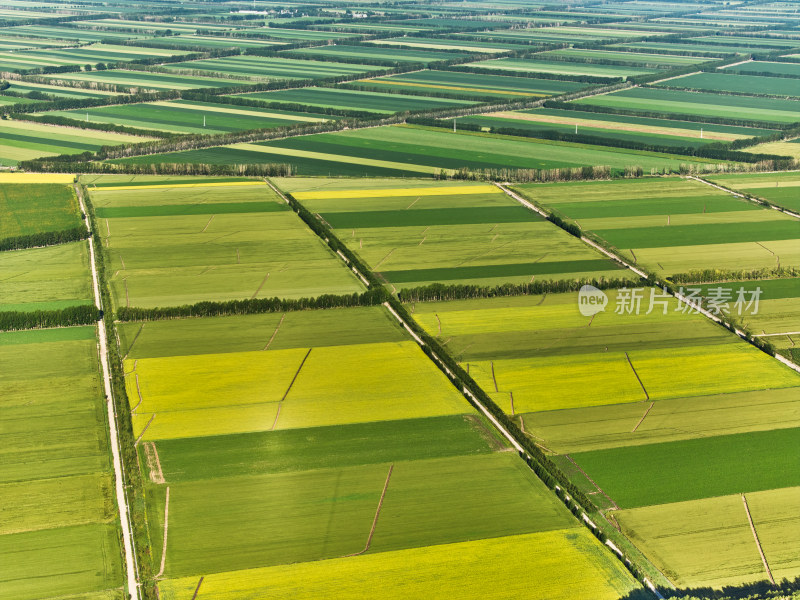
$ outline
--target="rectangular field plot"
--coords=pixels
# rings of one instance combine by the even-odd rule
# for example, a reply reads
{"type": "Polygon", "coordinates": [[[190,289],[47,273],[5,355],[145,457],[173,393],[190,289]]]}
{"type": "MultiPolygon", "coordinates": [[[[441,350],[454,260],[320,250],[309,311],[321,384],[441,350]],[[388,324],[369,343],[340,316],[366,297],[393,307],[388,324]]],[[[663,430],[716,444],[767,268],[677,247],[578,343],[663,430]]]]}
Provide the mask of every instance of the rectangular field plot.
{"type": "Polygon", "coordinates": [[[3,274],[4,281],[0,287],[0,311],[23,311],[60,309],[71,306],[93,304],[89,266],[88,242],[73,242],[68,244],[0,253],[0,270],[3,274]]]}
{"type": "Polygon", "coordinates": [[[445,52],[430,50],[399,48],[381,48],[365,46],[351,46],[334,44],[333,45],[282,51],[281,54],[288,57],[306,58],[313,59],[317,57],[349,59],[357,60],[360,58],[372,60],[379,60],[400,63],[415,63],[428,64],[432,62],[466,58],[470,54],[466,52],[449,51],[445,52]]]}
{"type": "Polygon", "coordinates": [[[746,492],[755,492],[799,485],[800,475],[795,448],[800,438],[800,428],[771,430],[620,448],[615,448],[572,454],[573,458],[618,505],[624,508],[631,508],[746,492]]]}
{"type": "Polygon", "coordinates": [[[129,46],[120,46],[101,44],[95,44],[78,48],[47,49],[0,52],[0,68],[7,71],[22,71],[46,67],[91,64],[98,62],[125,62],[146,57],[158,58],[184,54],[184,51],[145,48],[129,46]]]}
{"type": "Polygon", "coordinates": [[[800,63],[794,62],[778,62],[756,61],[752,61],[722,69],[724,72],[728,72],[752,75],[784,76],[795,77],[800,77],[800,63]]]}
{"type": "Polygon", "coordinates": [[[434,282],[492,284],[530,281],[534,278],[553,279],[583,277],[619,276],[623,272],[614,265],[511,199],[494,186],[483,184],[438,185],[427,188],[401,188],[395,187],[359,189],[359,181],[353,181],[354,190],[319,190],[313,181],[309,180],[307,191],[293,190],[293,196],[332,227],[351,249],[363,258],[383,280],[397,287],[413,287],[434,282]]]}
{"type": "Polygon", "coordinates": [[[672,114],[677,116],[688,115],[706,117],[722,117],[747,121],[774,123],[792,123],[797,121],[797,115],[800,110],[800,102],[796,100],[732,95],[638,87],[608,94],[574,101],[576,105],[604,107],[618,110],[626,114],[632,114],[652,112],[672,114]]]}
{"type": "Polygon", "coordinates": [[[444,170],[451,173],[459,169],[477,170],[488,169],[546,169],[595,165],[607,165],[617,172],[633,164],[648,170],[652,168],[677,170],[681,165],[709,162],[703,159],[641,151],[616,149],[590,145],[499,136],[470,132],[451,132],[446,130],[401,125],[301,136],[260,143],[243,143],[213,148],[123,159],[113,162],[145,164],[183,162],[194,162],[214,164],[240,164],[274,162],[290,162],[301,176],[343,176],[372,177],[433,175],[444,170]]]}
{"type": "Polygon", "coordinates": [[[226,104],[206,103],[181,100],[177,101],[160,101],[149,103],[121,105],[65,111],[53,111],[44,114],[82,120],[88,115],[88,120],[97,123],[107,123],[138,128],[179,133],[211,134],[254,129],[264,129],[323,122],[331,118],[323,115],[300,112],[234,106],[226,104]]]}
{"type": "Polygon", "coordinates": [[[536,55],[544,58],[557,57],[563,60],[590,63],[608,61],[615,64],[627,65],[655,69],[666,69],[706,62],[707,58],[666,54],[640,53],[609,50],[599,50],[577,49],[572,48],[542,52],[536,55]]]}
{"type": "MultiPolygon", "coordinates": [[[[550,294],[545,297],[526,297],[415,304],[413,316],[428,332],[447,344],[447,349],[508,414],[527,413],[615,404],[650,402],[670,398],[795,386],[800,385],[800,378],[789,369],[697,315],[686,315],[675,311],[676,301],[667,302],[667,314],[659,304],[648,315],[645,301],[640,314],[618,314],[610,309],[617,305],[618,293],[608,290],[609,305],[606,310],[590,317],[579,314],[577,294],[550,294]],[[737,377],[741,372],[749,372],[748,378],[737,377]]],[[[533,414],[528,420],[534,428],[538,418],[533,414]]]]}
{"type": "Polygon", "coordinates": [[[24,160],[63,154],[78,154],[88,151],[97,151],[103,146],[110,146],[147,141],[152,138],[134,136],[125,134],[68,128],[23,121],[4,120],[0,125],[0,166],[12,166],[24,160]]]}
{"type": "Polygon", "coordinates": [[[617,115],[568,110],[540,108],[522,111],[490,113],[484,115],[460,117],[457,123],[471,123],[485,127],[541,131],[556,131],[568,134],[578,133],[584,135],[633,141],[659,146],[698,147],[711,143],[727,142],[738,139],[771,134],[774,130],[730,126],[652,118],[617,115]]]}
{"type": "Polygon", "coordinates": [[[343,87],[381,91],[397,91],[429,93],[455,98],[486,100],[501,98],[512,98],[528,96],[541,97],[561,94],[583,88],[587,84],[551,79],[540,79],[529,77],[517,77],[460,72],[427,70],[372,79],[366,79],[355,82],[342,84],[343,87]]]}
{"type": "MultiPolygon", "coordinates": [[[[537,593],[553,598],[571,598],[577,600],[615,600],[635,587],[634,582],[619,564],[609,560],[599,542],[583,529],[503,537],[328,560],[209,575],[203,580],[208,594],[225,600],[251,596],[268,584],[274,597],[287,600],[305,593],[319,598],[360,599],[366,593],[378,597],[426,598],[440,600],[457,597],[469,600],[506,598],[508,594],[523,595],[530,591],[530,581],[518,576],[522,570],[536,581],[537,593]],[[575,569],[580,569],[580,577],[575,577],[575,569]],[[498,577],[505,584],[497,586],[498,577]],[[429,585],[435,579],[437,586],[429,585]]],[[[178,600],[192,594],[197,584],[197,576],[164,581],[161,587],[164,600],[178,600]]]]}
{"type": "Polygon", "coordinates": [[[796,170],[790,172],[713,176],[707,177],[710,181],[734,190],[753,196],[764,199],[778,206],[800,213],[800,174],[796,170]]]}
{"type": "MultiPolygon", "coordinates": [[[[286,56],[276,57],[265,57],[242,55],[221,58],[191,61],[166,65],[169,70],[207,72],[211,75],[215,73],[237,76],[247,79],[270,81],[269,80],[320,79],[353,74],[366,73],[380,69],[380,67],[358,64],[308,60],[286,56]]],[[[246,83],[246,81],[238,81],[239,85],[246,83]]],[[[237,80],[230,80],[234,86],[237,80]]]]}
{"type": "Polygon", "coordinates": [[[341,294],[357,292],[363,288],[354,275],[341,265],[333,254],[263,182],[249,181],[183,185],[173,177],[162,187],[148,178],[146,186],[122,185],[90,189],[91,198],[98,204],[97,216],[108,264],[109,280],[117,306],[151,307],[189,304],[205,300],[246,299],[278,296],[292,298],[317,296],[324,293],[341,294]]]}
{"type": "Polygon", "coordinates": [[[474,103],[469,101],[445,98],[416,96],[375,92],[341,88],[313,87],[296,88],[271,92],[258,92],[240,95],[239,97],[271,102],[281,102],[296,103],[315,107],[365,111],[386,114],[398,112],[443,108],[451,106],[468,106],[474,103]]]}
{"type": "MultiPolygon", "coordinates": [[[[33,83],[14,79],[7,91],[25,94],[32,92],[39,92],[46,95],[61,98],[74,98],[78,99],[93,98],[101,98],[113,95],[115,93],[102,90],[87,90],[79,88],[63,87],[52,85],[37,83],[33,83]]],[[[0,97],[0,101],[11,100],[20,100],[30,103],[31,99],[24,98],[0,97]]]]}
{"type": "Polygon", "coordinates": [[[21,600],[108,591],[106,597],[115,597],[112,591],[123,583],[106,428],[106,415],[98,369],[94,326],[45,330],[0,333],[0,396],[4,397],[0,428],[3,432],[2,466],[0,470],[0,501],[4,507],[4,517],[0,529],[0,581],[5,597],[21,600]]]}
{"type": "Polygon", "coordinates": [[[463,413],[464,401],[412,342],[321,347],[140,359],[126,359],[128,397],[133,406],[134,433],[148,440],[156,439],[319,426],[463,413]],[[413,382],[408,381],[402,371],[415,373],[413,382]],[[431,389],[438,389],[438,396],[430,397],[431,389]]]}
{"type": "Polygon", "coordinates": [[[111,69],[104,71],[100,71],[69,73],[61,73],[47,76],[51,83],[78,81],[87,83],[89,87],[95,86],[102,90],[112,91],[117,93],[182,90],[205,88],[231,88],[251,83],[245,80],[204,76],[189,76],[180,74],[138,71],[117,69],[111,69]]]}
{"type": "Polygon", "coordinates": [[[682,398],[663,399],[653,403],[632,403],[524,414],[525,429],[553,452],[561,453],[582,452],[606,448],[638,445],[782,428],[800,427],[800,387],[786,388],[682,398]]]}
{"type": "MultiPolygon", "coordinates": [[[[741,494],[624,510],[614,513],[624,533],[633,539],[648,557],[677,585],[684,587],[729,585],[766,579],[766,573],[747,516],[741,494]]],[[[796,508],[800,499],[800,487],[749,493],[745,495],[762,550],[775,580],[796,577],[800,571],[799,553],[800,525],[796,508]]]]}
{"type": "Polygon", "coordinates": [[[756,92],[760,95],[780,96],[784,97],[789,96],[795,97],[800,96],[800,81],[791,78],[771,77],[764,77],[723,71],[718,72],[694,74],[670,80],[657,85],[664,87],[695,90],[703,90],[715,92],[728,92],[748,94],[756,92]]]}
{"type": "Polygon", "coordinates": [[[251,475],[171,484],[166,576],[173,577],[340,557],[363,551],[384,486],[387,490],[368,553],[542,531],[573,529],[577,535],[579,525],[514,453],[495,453],[476,456],[393,462],[392,474],[388,477],[389,463],[264,475],[251,475]]]}
{"type": "MultiPolygon", "coordinates": [[[[0,213],[3,217],[0,221],[0,239],[75,228],[81,225],[80,210],[76,196],[68,181],[48,183],[46,175],[40,184],[23,176],[17,182],[10,173],[6,178],[0,181],[0,213]]],[[[71,180],[73,176],[66,176],[63,178],[71,180]]]]}
{"type": "Polygon", "coordinates": [[[730,269],[749,269],[770,268],[779,264],[788,266],[800,264],[800,250],[795,242],[800,233],[800,224],[796,219],[768,209],[695,181],[678,179],[614,182],[599,182],[558,185],[527,184],[518,187],[527,197],[602,238],[628,260],[646,267],[651,271],[667,275],[709,268],[730,269]]]}
{"type": "Polygon", "coordinates": [[[466,67],[497,70],[499,75],[505,72],[530,73],[545,73],[557,75],[584,76],[591,76],[625,80],[629,76],[649,74],[657,71],[659,69],[631,66],[620,66],[568,61],[501,58],[467,64],[466,67]]]}

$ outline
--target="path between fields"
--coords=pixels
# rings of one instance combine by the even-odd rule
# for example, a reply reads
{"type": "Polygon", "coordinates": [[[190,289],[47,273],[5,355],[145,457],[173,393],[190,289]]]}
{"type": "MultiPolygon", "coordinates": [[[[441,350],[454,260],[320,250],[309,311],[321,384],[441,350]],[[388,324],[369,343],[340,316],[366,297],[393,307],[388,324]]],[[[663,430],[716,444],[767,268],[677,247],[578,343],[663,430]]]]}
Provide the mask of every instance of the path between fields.
{"type": "Polygon", "coordinates": [[[155,578],[162,578],[165,568],[167,547],[168,525],[169,504],[170,492],[170,487],[166,487],[166,491],[164,515],[163,537],[162,554],[161,558],[160,569],[155,578]]]}
{"type": "Polygon", "coordinates": [[[775,586],[775,581],[772,574],[758,537],[751,515],[746,497],[743,493],[741,496],[748,520],[755,542],[763,564],[764,568],[771,583],[775,586]]]}
{"type": "MultiPolygon", "coordinates": [[[[631,264],[622,257],[604,248],[585,236],[580,236],[582,241],[610,259],[631,271],[643,279],[648,279],[647,273],[631,264]]],[[[721,318],[699,305],[692,299],[678,292],[671,292],[673,296],[692,309],[718,324],[725,325],[721,318]]],[[[523,198],[506,187],[507,184],[494,183],[496,186],[509,196],[527,208],[546,218],[549,215],[529,201],[523,198]]],[[[800,366],[787,359],[779,354],[775,354],[773,358],[796,372],[800,373],[800,366]]],[[[747,341],[747,333],[735,327],[731,330],[743,340],[747,341]]],[[[660,287],[664,285],[659,280],[655,280],[654,285],[660,287]]]]}
{"type": "MultiPolygon", "coordinates": [[[[123,551],[126,569],[127,589],[132,600],[139,600],[139,584],[132,537],[131,533],[132,529],[124,484],[124,476],[120,454],[120,445],[117,419],[112,392],[110,371],[108,363],[108,355],[106,331],[104,319],[97,321],[100,357],[107,408],[113,467],[115,476],[115,489],[123,540],[123,551]]],[[[94,240],[90,235],[89,239],[90,253],[90,260],[95,306],[102,311],[102,304],[94,251],[94,240]]],[[[74,185],[81,209],[84,214],[87,231],[91,232],[91,227],[80,186],[74,185]]]]}
{"type": "Polygon", "coordinates": [[[358,552],[346,555],[344,557],[351,557],[360,555],[369,550],[374,534],[380,513],[386,494],[391,476],[394,468],[394,464],[391,464],[389,468],[377,509],[376,510],[371,528],[364,548],[358,552]]]}

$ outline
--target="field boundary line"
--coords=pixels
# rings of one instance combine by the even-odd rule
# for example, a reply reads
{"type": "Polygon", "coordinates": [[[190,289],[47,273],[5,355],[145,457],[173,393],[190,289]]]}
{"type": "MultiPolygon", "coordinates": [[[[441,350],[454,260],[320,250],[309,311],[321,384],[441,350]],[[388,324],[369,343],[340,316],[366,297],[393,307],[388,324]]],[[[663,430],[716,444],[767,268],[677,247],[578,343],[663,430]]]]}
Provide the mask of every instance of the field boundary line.
{"type": "Polygon", "coordinates": [[[169,485],[166,489],[166,493],[164,515],[164,529],[162,550],[162,554],[159,572],[155,576],[157,579],[162,577],[165,569],[167,545],[168,527],[169,502],[170,494],[170,488],[169,485]]]}
{"type": "Polygon", "coordinates": [[[251,299],[254,299],[258,294],[261,290],[263,286],[266,282],[268,279],[270,275],[269,271],[263,280],[254,293],[251,297],[251,299]]]}
{"type": "MultiPolygon", "coordinates": [[[[732,195],[754,203],[765,208],[761,203],[756,200],[758,197],[745,194],[736,191],[714,183],[700,177],[690,175],[685,178],[700,182],[732,195]]],[[[767,200],[768,207],[788,215],[795,218],[800,219],[800,214],[767,200]]]]}
{"type": "Polygon", "coordinates": [[[365,546],[361,551],[351,554],[345,555],[345,557],[351,557],[363,554],[369,550],[374,534],[382,507],[387,491],[390,479],[394,468],[393,462],[390,466],[374,517],[372,525],[365,546]]]}
{"type": "Polygon", "coordinates": [[[639,383],[642,389],[645,394],[647,400],[649,401],[650,399],[649,395],[642,381],[631,360],[627,351],[626,350],[625,354],[627,361],[639,383]]]}
{"type": "Polygon", "coordinates": [[[143,397],[141,393],[140,388],[139,382],[138,373],[134,373],[136,384],[137,389],[137,393],[139,397],[139,401],[136,405],[136,406],[131,409],[132,414],[136,411],[143,401],[143,397]]]}
{"type": "Polygon", "coordinates": [[[612,498],[601,488],[597,484],[578,464],[569,454],[563,455],[576,467],[599,492],[611,502],[613,510],[620,510],[620,508],[612,498]]]}
{"type": "Polygon", "coordinates": [[[283,313],[280,320],[275,329],[271,337],[268,342],[263,349],[263,351],[268,350],[268,349],[272,343],[276,336],[280,327],[284,320],[287,313],[283,313]]]}
{"type": "Polygon", "coordinates": [[[749,507],[745,494],[742,494],[741,496],[750,527],[752,533],[766,573],[772,585],[776,585],[771,571],[764,553],[750,512],[749,507]]]}
{"type": "Polygon", "coordinates": [[[498,384],[497,383],[493,361],[490,361],[492,375],[494,387],[495,387],[495,392],[499,392],[498,384]]]}
{"type": "MultiPolygon", "coordinates": [[[[117,416],[114,404],[109,365],[105,322],[102,317],[97,322],[100,359],[104,388],[115,484],[115,492],[123,541],[123,551],[127,582],[127,590],[132,600],[139,600],[138,567],[136,561],[132,535],[132,526],[125,488],[118,430],[117,416]]],[[[95,257],[94,239],[89,235],[89,254],[95,305],[101,311],[102,303],[95,257]]],[[[91,234],[92,229],[80,186],[74,185],[87,230],[91,234]]]]}
{"type": "MultiPolygon", "coordinates": [[[[617,254],[608,250],[599,244],[584,236],[580,236],[582,241],[610,259],[626,268],[645,280],[649,280],[649,275],[644,271],[634,266],[617,254]]],[[[678,291],[666,291],[690,308],[714,322],[728,328],[723,320],[698,304],[695,300],[688,297],[678,291]]],[[[547,214],[532,203],[498,183],[494,184],[524,206],[547,218],[547,214]]],[[[773,356],[773,358],[796,372],[800,373],[800,366],[777,353],[773,356]]],[[[746,333],[734,326],[730,330],[744,341],[748,341],[746,333]]],[[[652,285],[663,288],[663,283],[655,278],[652,285]]]]}
{"type": "Polygon", "coordinates": [[[192,600],[196,600],[197,597],[201,586],[203,582],[205,576],[201,576],[199,580],[196,588],[192,597],[192,600]]]}
{"type": "Polygon", "coordinates": [[[644,414],[633,429],[631,431],[631,433],[637,432],[636,431],[646,418],[653,407],[655,403],[653,402],[652,401],[644,414]]]}
{"type": "MultiPolygon", "coordinates": [[[[143,321],[140,327],[130,345],[126,354],[123,358],[124,361],[128,356],[138,338],[146,323],[144,322],[143,321]]],[[[134,366],[134,371],[135,369],[135,364],[134,366]]]]}
{"type": "Polygon", "coordinates": [[[789,332],[770,333],[754,334],[753,337],[771,337],[796,335],[800,335],[800,331],[791,331],[789,332]]]}
{"type": "Polygon", "coordinates": [[[211,223],[216,215],[212,215],[201,232],[202,233],[206,231],[208,227],[211,223]]]}
{"type": "Polygon", "coordinates": [[[139,442],[141,441],[143,437],[150,425],[153,421],[156,415],[157,414],[153,413],[145,426],[138,437],[135,442],[134,447],[138,446],[139,442]]]}
{"type": "Polygon", "coordinates": [[[289,385],[283,396],[279,402],[275,418],[271,427],[269,431],[273,431],[276,427],[283,403],[286,399],[302,369],[308,357],[313,349],[313,347],[308,349],[308,351],[302,360],[289,385]]]}

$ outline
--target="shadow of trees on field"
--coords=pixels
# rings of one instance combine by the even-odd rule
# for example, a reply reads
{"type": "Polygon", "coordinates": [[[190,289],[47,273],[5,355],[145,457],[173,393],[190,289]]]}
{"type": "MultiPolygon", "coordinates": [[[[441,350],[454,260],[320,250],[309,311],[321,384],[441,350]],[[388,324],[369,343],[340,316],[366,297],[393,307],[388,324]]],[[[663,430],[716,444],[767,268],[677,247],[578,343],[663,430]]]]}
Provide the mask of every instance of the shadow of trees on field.
{"type": "MultiPolygon", "coordinates": [[[[766,600],[790,597],[792,594],[800,592],[800,576],[792,580],[784,579],[774,585],[765,580],[757,582],[733,586],[726,586],[720,589],[716,589],[708,587],[665,589],[659,590],[663,597],[667,599],[684,600],[766,600]]],[[[654,596],[652,592],[645,588],[639,588],[623,596],[618,600],[653,600],[654,596]]]]}

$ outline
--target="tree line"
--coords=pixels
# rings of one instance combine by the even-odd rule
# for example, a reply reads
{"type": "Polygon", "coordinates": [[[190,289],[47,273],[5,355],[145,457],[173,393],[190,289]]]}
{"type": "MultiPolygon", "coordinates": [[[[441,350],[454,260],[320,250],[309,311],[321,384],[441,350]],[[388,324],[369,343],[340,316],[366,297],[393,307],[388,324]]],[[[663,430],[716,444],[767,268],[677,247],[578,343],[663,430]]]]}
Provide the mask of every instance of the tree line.
{"type": "Polygon", "coordinates": [[[550,293],[565,293],[578,291],[583,285],[591,285],[599,289],[615,289],[630,286],[633,281],[623,278],[581,278],[577,279],[551,280],[535,280],[529,283],[508,283],[494,286],[470,284],[447,284],[437,283],[411,288],[404,288],[398,291],[397,296],[399,301],[405,304],[416,302],[441,301],[467,299],[535,295],[540,295],[550,293]]]}
{"type": "Polygon", "coordinates": [[[41,232],[18,236],[7,237],[0,240],[0,251],[15,250],[29,248],[49,246],[87,239],[89,235],[84,225],[57,231],[41,232]]]}
{"type": "Polygon", "coordinates": [[[38,310],[26,312],[16,311],[0,311],[0,330],[7,331],[62,327],[94,324],[101,318],[102,314],[93,304],[82,305],[51,310],[38,310]]]}
{"type": "MultiPolygon", "coordinates": [[[[294,165],[284,163],[220,164],[194,163],[154,163],[150,164],[128,163],[114,163],[92,162],[76,160],[72,162],[68,160],[60,161],[50,161],[45,158],[19,162],[19,167],[27,171],[42,172],[73,173],[172,175],[248,176],[265,177],[288,177],[294,175],[294,165]]],[[[67,159],[76,157],[66,156],[67,159]]]]}

